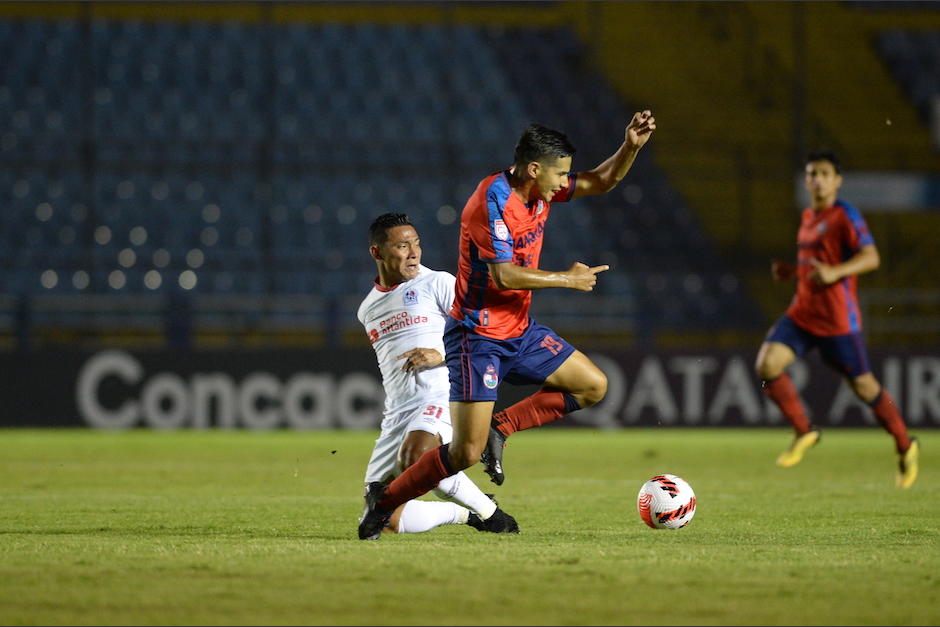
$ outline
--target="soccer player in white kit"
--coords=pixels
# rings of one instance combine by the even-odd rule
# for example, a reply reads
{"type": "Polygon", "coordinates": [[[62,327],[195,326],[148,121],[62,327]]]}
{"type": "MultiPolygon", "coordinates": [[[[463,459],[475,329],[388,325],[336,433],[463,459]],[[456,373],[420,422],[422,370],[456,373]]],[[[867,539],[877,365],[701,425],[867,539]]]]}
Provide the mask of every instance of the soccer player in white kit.
{"type": "MultiPolygon", "coordinates": [[[[372,289],[360,305],[357,314],[375,350],[386,396],[381,429],[366,470],[365,485],[377,481],[390,481],[427,451],[449,443],[452,437],[449,403],[449,384],[442,337],[446,319],[454,299],[455,277],[450,273],[431,270],[421,264],[420,239],[405,214],[386,213],[376,218],[369,229],[370,253],[377,265],[378,274],[372,289]]],[[[433,492],[448,502],[410,500],[392,512],[386,532],[418,533],[446,524],[468,524],[480,531],[499,533],[518,533],[516,521],[502,510],[462,471],[442,480],[433,492]]]]}

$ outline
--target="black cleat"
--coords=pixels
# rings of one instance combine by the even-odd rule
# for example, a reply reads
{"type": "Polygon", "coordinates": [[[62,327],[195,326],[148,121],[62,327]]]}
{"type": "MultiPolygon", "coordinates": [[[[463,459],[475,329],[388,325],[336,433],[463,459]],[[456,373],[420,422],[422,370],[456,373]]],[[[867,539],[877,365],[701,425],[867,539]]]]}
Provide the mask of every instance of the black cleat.
{"type": "Polygon", "coordinates": [[[483,520],[474,512],[470,511],[467,524],[482,532],[501,533],[519,533],[519,528],[517,522],[513,517],[502,510],[497,508],[490,518],[483,520]]]}
{"type": "Polygon", "coordinates": [[[505,478],[502,465],[503,451],[507,436],[505,436],[497,429],[491,425],[486,446],[481,454],[480,461],[483,463],[485,472],[490,476],[492,482],[499,486],[503,484],[505,478]]]}
{"type": "Polygon", "coordinates": [[[365,497],[365,508],[358,527],[359,540],[378,540],[384,527],[388,525],[391,513],[378,506],[378,502],[384,494],[386,485],[381,482],[373,482],[367,485],[365,497]]]}

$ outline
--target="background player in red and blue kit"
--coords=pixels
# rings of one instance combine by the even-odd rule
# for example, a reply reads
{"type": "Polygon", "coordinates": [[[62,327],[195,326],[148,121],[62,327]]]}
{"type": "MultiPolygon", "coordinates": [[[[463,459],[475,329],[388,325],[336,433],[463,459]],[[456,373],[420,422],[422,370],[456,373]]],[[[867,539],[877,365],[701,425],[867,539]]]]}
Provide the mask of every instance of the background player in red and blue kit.
{"type": "Polygon", "coordinates": [[[820,431],[807,418],[797,391],[785,369],[798,357],[814,347],[818,348],[825,362],[844,376],[856,395],[870,406],[878,421],[894,438],[899,459],[896,482],[899,487],[909,488],[917,478],[919,442],[909,436],[904,422],[889,392],[883,388],[870,370],[866,349],[861,333],[862,324],[856,291],[857,275],[877,269],[880,263],[878,251],[864,219],[857,209],[837,197],[842,181],[838,159],[832,153],[813,153],[806,158],[805,185],[810,194],[812,206],[804,209],[797,239],[797,265],[774,260],[771,273],[776,280],[797,279],[797,290],[787,311],[769,331],[758,353],[756,366],[765,394],[775,402],[795,430],[794,442],[777,459],[778,466],[789,467],[800,462],[805,452],[820,439],[820,431]]]}
{"type": "Polygon", "coordinates": [[[591,360],[551,330],[528,318],[531,290],[556,287],[593,291],[597,274],[609,268],[575,263],[566,271],[550,272],[538,268],[544,230],[552,203],[609,191],[624,177],[657,125],[650,111],[636,112],[625,130],[623,143],[613,155],[591,170],[571,174],[573,147],[563,133],[536,124],[525,129],[516,147],[513,167],[484,178],[467,202],[462,213],[455,303],[443,335],[450,381],[450,404],[454,430],[452,443],[428,452],[388,485],[373,481],[367,493],[367,510],[359,526],[360,539],[377,539],[391,512],[400,504],[431,490],[441,480],[476,463],[486,448],[488,473],[497,484],[502,483],[502,450],[505,438],[514,432],[538,426],[600,401],[607,391],[607,378],[591,360]],[[504,380],[514,384],[541,384],[540,391],[493,416],[498,387],[504,380]]]}

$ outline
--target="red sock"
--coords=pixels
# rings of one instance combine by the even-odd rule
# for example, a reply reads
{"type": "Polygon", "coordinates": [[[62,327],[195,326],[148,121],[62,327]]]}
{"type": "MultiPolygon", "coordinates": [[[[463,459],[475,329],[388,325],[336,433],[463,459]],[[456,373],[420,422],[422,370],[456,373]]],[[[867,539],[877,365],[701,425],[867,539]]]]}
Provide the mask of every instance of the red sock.
{"type": "Polygon", "coordinates": [[[790,377],[786,372],[773,379],[763,381],[763,391],[766,396],[775,402],[785,417],[791,424],[799,436],[811,431],[811,423],[806,415],[798,393],[790,377]]]}
{"type": "Polygon", "coordinates": [[[881,392],[870,404],[876,418],[884,429],[894,437],[896,444],[896,448],[899,453],[905,452],[910,447],[910,441],[905,424],[892,397],[887,390],[882,388],[881,392]]]}
{"type": "Polygon", "coordinates": [[[448,444],[428,451],[387,486],[383,497],[379,502],[379,506],[388,511],[392,511],[399,505],[424,494],[436,487],[441,480],[456,473],[450,469],[448,458],[448,444]]]}
{"type": "Polygon", "coordinates": [[[554,388],[543,388],[534,394],[495,414],[493,420],[497,429],[507,436],[515,432],[543,425],[561,418],[566,415],[581,408],[579,404],[571,394],[554,388]]]}

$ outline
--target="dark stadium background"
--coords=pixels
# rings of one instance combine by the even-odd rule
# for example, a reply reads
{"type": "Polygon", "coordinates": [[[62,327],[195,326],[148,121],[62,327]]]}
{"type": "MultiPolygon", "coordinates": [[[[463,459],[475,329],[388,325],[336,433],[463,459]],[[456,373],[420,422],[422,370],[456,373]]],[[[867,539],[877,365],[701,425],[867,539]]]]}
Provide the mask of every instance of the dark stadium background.
{"type": "MultiPolygon", "coordinates": [[[[88,3],[0,3],[0,400],[0,425],[186,428],[374,428],[380,418],[381,392],[376,362],[354,312],[375,276],[364,233],[373,216],[386,211],[408,212],[422,236],[426,266],[454,271],[458,212],[478,179],[507,164],[521,128],[534,120],[565,131],[578,148],[574,169],[591,167],[615,150],[633,110],[652,108],[660,127],[626,179],[610,194],[557,207],[548,226],[542,268],[561,269],[576,261],[612,265],[591,295],[553,290],[535,293],[533,314],[585,350],[616,378],[607,401],[569,424],[608,427],[639,425],[781,425],[779,417],[764,403],[751,365],[764,332],[788,304],[793,288],[770,281],[769,260],[793,256],[800,197],[801,157],[812,148],[838,151],[846,168],[845,198],[862,209],[878,243],[883,267],[859,281],[875,374],[891,389],[912,428],[940,427],[940,254],[940,4],[932,2],[738,2],[88,3]]],[[[825,426],[875,424],[813,356],[797,370],[814,373],[803,391],[816,420],[825,426]]],[[[507,403],[525,390],[506,390],[507,403]]]]}

